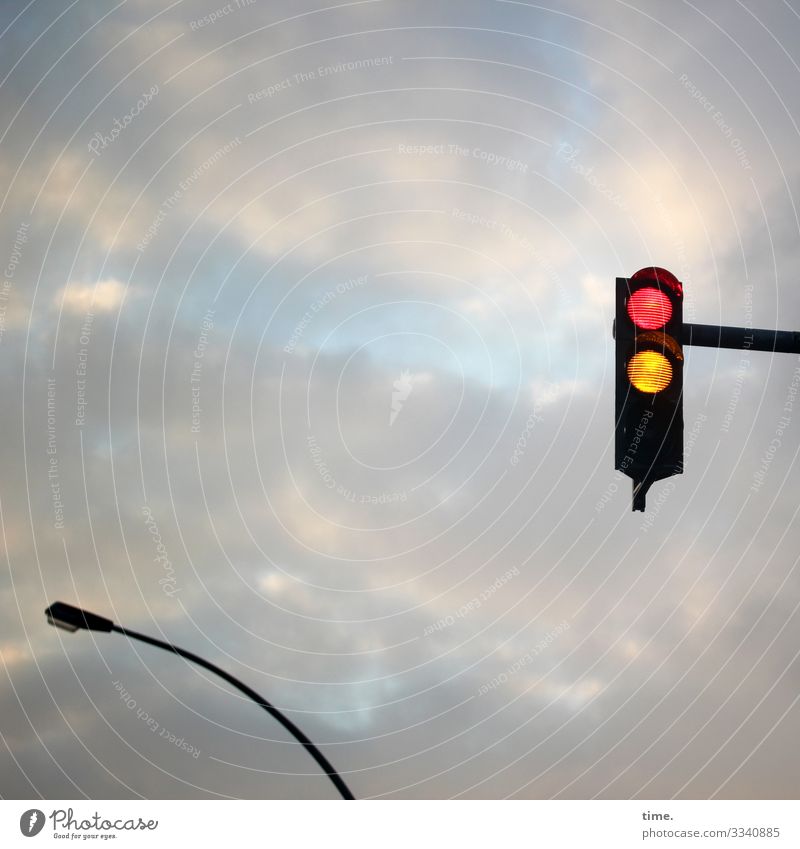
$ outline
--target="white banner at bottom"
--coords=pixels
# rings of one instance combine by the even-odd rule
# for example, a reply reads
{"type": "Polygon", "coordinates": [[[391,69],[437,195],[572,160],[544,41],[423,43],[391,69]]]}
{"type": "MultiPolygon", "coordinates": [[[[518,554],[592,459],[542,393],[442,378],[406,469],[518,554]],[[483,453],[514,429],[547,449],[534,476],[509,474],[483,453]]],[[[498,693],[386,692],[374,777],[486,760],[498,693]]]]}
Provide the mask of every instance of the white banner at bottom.
{"type": "Polygon", "coordinates": [[[635,847],[773,847],[800,847],[800,803],[793,801],[373,801],[350,803],[339,801],[78,801],[4,800],[0,802],[0,843],[3,847],[95,842],[122,847],[224,846],[225,848],[273,845],[311,847],[319,844],[327,849],[402,849],[443,846],[447,849],[493,849],[501,847],[559,847],[582,849],[635,847]]]}

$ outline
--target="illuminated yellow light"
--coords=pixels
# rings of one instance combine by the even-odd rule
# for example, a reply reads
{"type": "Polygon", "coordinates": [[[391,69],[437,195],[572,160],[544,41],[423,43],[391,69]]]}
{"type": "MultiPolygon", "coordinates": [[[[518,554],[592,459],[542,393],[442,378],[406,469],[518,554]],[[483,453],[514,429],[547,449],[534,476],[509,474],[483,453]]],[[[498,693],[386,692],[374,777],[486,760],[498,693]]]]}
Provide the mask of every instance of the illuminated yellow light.
{"type": "Polygon", "coordinates": [[[627,369],[629,378],[634,387],[640,391],[649,394],[654,394],[664,390],[671,383],[673,371],[669,360],[663,355],[655,351],[647,350],[635,354],[630,361],[627,369]]]}

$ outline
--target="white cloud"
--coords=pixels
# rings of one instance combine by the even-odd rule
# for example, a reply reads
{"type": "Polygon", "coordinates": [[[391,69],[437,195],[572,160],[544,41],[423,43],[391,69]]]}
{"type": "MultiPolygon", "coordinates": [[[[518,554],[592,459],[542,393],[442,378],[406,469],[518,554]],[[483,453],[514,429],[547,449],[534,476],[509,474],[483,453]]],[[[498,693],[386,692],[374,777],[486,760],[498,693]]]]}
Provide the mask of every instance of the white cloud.
{"type": "Polygon", "coordinates": [[[96,313],[113,311],[120,306],[126,294],[126,285],[115,279],[108,279],[94,284],[70,283],[64,288],[54,300],[54,306],[58,308],[63,305],[64,310],[77,314],[84,315],[88,312],[96,313]]]}

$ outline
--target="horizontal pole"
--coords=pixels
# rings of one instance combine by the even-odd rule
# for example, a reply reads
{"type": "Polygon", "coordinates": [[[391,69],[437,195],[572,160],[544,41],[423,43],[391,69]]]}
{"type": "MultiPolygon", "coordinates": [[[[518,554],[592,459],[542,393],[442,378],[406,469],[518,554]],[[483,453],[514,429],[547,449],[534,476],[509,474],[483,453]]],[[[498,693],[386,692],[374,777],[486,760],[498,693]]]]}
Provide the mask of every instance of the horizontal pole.
{"type": "Polygon", "coordinates": [[[682,344],[709,347],[800,354],[800,332],[695,324],[684,323],[682,344]]]}

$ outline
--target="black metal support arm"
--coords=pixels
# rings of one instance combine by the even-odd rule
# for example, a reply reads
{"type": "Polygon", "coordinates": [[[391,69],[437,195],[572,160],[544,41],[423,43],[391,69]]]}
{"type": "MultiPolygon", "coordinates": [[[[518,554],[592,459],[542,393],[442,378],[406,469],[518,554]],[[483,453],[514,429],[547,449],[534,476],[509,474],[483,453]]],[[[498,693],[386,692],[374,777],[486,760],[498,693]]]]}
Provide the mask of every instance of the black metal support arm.
{"type": "Polygon", "coordinates": [[[682,344],[697,346],[800,354],[800,332],[695,324],[684,323],[682,344]]]}
{"type": "Polygon", "coordinates": [[[114,624],[111,620],[62,602],[55,602],[45,610],[48,623],[71,632],[81,629],[103,632],[116,632],[128,637],[168,651],[202,667],[218,676],[262,707],[267,713],[284,727],[305,749],[322,769],[345,800],[353,800],[354,797],[345,782],[323,754],[316,746],[296,725],[269,702],[245,684],[212,663],[190,652],[164,641],[150,637],[114,624]]]}
{"type": "Polygon", "coordinates": [[[113,624],[111,629],[131,639],[135,639],[171,652],[206,669],[220,677],[258,704],[273,718],[295,737],[322,769],[345,800],[353,800],[354,797],[346,784],[328,760],[316,746],[299,728],[268,701],[249,687],[222,669],[191,652],[182,649],[171,644],[113,624]]]}

